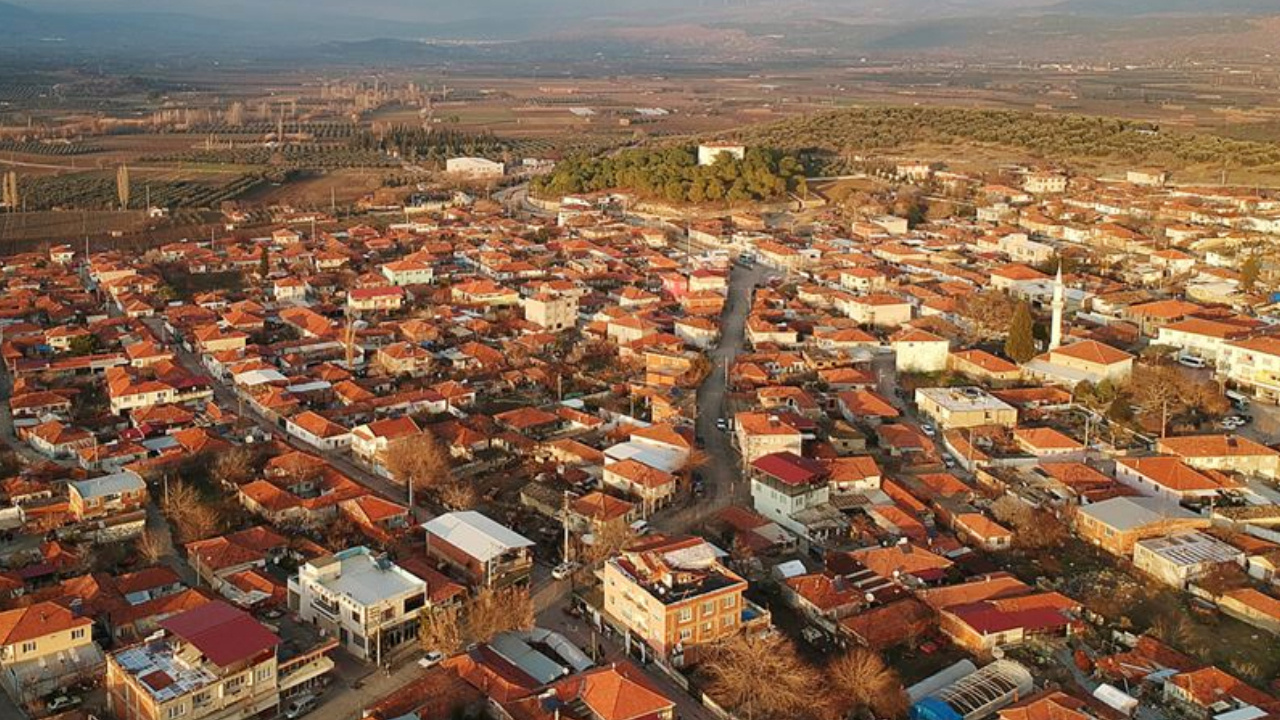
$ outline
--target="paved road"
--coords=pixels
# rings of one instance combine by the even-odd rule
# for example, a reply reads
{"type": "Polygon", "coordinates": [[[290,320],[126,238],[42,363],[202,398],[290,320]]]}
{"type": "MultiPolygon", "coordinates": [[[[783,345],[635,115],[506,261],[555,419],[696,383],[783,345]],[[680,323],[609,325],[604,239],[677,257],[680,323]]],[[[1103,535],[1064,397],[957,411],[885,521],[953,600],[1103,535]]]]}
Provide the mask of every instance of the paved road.
{"type": "Polygon", "coordinates": [[[721,336],[717,345],[707,354],[714,368],[698,389],[696,427],[698,436],[703,438],[709,461],[702,470],[707,496],[692,505],[657,517],[654,526],[667,532],[684,532],[694,525],[727,506],[749,498],[749,485],[743,479],[737,451],[733,447],[730,434],[717,429],[716,420],[726,416],[726,375],[735,358],[742,353],[745,345],[745,323],[751,309],[754,291],[772,272],[758,264],[750,268],[735,266],[731,273],[726,302],[720,322],[721,336]]]}

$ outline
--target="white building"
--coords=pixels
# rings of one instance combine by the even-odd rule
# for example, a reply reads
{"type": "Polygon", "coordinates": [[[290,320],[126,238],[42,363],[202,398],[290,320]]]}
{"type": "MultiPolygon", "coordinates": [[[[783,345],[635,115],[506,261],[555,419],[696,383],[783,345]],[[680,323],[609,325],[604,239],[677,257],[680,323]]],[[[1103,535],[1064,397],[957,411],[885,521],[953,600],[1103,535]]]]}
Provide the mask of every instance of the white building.
{"type": "Polygon", "coordinates": [[[950,343],[947,339],[919,329],[910,328],[893,335],[890,340],[895,354],[895,368],[900,373],[907,372],[930,373],[941,372],[946,369],[950,350],[950,343]]]}
{"type": "Polygon", "coordinates": [[[1203,533],[1193,531],[1138,541],[1134,547],[1134,563],[1135,567],[1172,586],[1182,589],[1189,583],[1205,575],[1216,567],[1225,563],[1235,563],[1243,567],[1245,560],[1244,553],[1238,549],[1203,533]]]}
{"type": "Polygon", "coordinates": [[[576,296],[541,293],[532,297],[527,298],[522,301],[525,319],[540,326],[546,330],[554,332],[572,328],[577,324],[578,302],[576,296]]]}
{"type": "Polygon", "coordinates": [[[1260,399],[1274,403],[1280,400],[1280,339],[1266,336],[1226,343],[1222,346],[1218,360],[1217,373],[1241,389],[1252,393],[1260,399]]]}
{"type": "Polygon", "coordinates": [[[698,163],[702,166],[713,165],[721,155],[727,155],[739,160],[745,157],[746,146],[728,143],[709,143],[698,146],[698,163]]]}
{"type": "Polygon", "coordinates": [[[426,605],[426,585],[424,581],[364,547],[355,547],[305,563],[288,583],[289,607],[304,621],[320,627],[328,634],[337,638],[340,645],[358,658],[381,663],[406,646],[414,646],[419,633],[419,611],[426,605]]]}
{"type": "Polygon", "coordinates": [[[381,268],[382,273],[391,284],[398,286],[406,286],[430,284],[434,278],[434,269],[429,263],[415,260],[401,260],[384,264],[381,268]]]}
{"type": "Polygon", "coordinates": [[[446,173],[453,174],[474,178],[489,178],[502,177],[505,173],[505,167],[503,163],[476,157],[459,157],[446,160],[446,173]]]}

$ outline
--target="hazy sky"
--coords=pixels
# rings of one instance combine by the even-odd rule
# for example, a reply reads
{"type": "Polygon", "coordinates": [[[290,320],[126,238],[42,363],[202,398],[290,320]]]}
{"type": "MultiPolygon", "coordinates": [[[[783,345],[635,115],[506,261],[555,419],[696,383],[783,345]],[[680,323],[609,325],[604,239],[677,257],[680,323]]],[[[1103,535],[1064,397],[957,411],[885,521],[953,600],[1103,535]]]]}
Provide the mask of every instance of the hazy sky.
{"type": "Polygon", "coordinates": [[[1058,0],[872,0],[652,0],[358,0],[211,0],[9,0],[34,9],[90,9],[141,12],[174,12],[216,16],[248,14],[307,17],[319,13],[426,22],[450,22],[490,17],[551,15],[584,17],[639,16],[660,21],[660,13],[696,14],[701,13],[748,12],[754,15],[767,15],[771,9],[785,16],[782,6],[806,5],[813,10],[826,9],[843,13],[879,15],[900,11],[905,7],[929,6],[942,15],[978,10],[1040,7],[1058,0]]]}

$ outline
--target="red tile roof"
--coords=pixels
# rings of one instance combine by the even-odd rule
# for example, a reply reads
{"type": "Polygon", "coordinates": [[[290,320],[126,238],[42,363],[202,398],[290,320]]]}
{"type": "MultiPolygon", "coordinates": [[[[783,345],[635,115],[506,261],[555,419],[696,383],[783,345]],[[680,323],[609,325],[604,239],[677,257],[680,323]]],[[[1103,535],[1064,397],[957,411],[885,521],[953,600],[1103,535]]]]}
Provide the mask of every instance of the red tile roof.
{"type": "Polygon", "coordinates": [[[266,650],[271,650],[281,643],[280,638],[248,614],[222,601],[214,601],[168,618],[159,623],[160,627],[192,644],[211,662],[222,667],[253,658],[266,650]]]}

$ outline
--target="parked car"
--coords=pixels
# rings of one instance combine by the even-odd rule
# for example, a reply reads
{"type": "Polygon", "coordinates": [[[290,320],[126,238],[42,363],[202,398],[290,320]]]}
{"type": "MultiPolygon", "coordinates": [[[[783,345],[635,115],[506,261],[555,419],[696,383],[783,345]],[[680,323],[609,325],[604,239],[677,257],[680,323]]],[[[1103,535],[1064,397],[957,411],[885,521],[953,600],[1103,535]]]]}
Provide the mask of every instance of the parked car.
{"type": "Polygon", "coordinates": [[[728,430],[729,428],[727,419],[723,418],[716,418],[716,428],[723,432],[728,430]]]}
{"type": "Polygon", "coordinates": [[[430,668],[438,664],[443,661],[445,657],[442,652],[433,650],[426,653],[423,658],[419,659],[418,664],[424,668],[430,668]]]}
{"type": "Polygon", "coordinates": [[[1207,363],[1201,358],[1191,355],[1180,355],[1177,359],[1178,363],[1186,367],[1196,369],[1202,369],[1207,367],[1207,363]]]}
{"type": "Polygon", "coordinates": [[[562,580],[567,578],[579,567],[577,563],[572,561],[566,561],[554,567],[551,574],[554,579],[558,580],[562,580]]]}
{"type": "Polygon", "coordinates": [[[922,431],[926,436],[933,437],[936,435],[936,430],[932,424],[928,423],[924,423],[920,426],[922,431]]]}
{"type": "Polygon", "coordinates": [[[315,696],[311,694],[304,694],[295,698],[289,702],[284,711],[284,717],[288,720],[295,720],[312,711],[317,706],[317,700],[315,696]]]}
{"type": "Polygon", "coordinates": [[[62,712],[79,706],[83,702],[80,697],[75,695],[61,694],[49,700],[46,705],[47,712],[62,712]]]}
{"type": "Polygon", "coordinates": [[[1247,410],[1249,406],[1249,400],[1248,396],[1240,392],[1232,390],[1226,390],[1224,394],[1238,410],[1243,411],[1247,410]]]}

